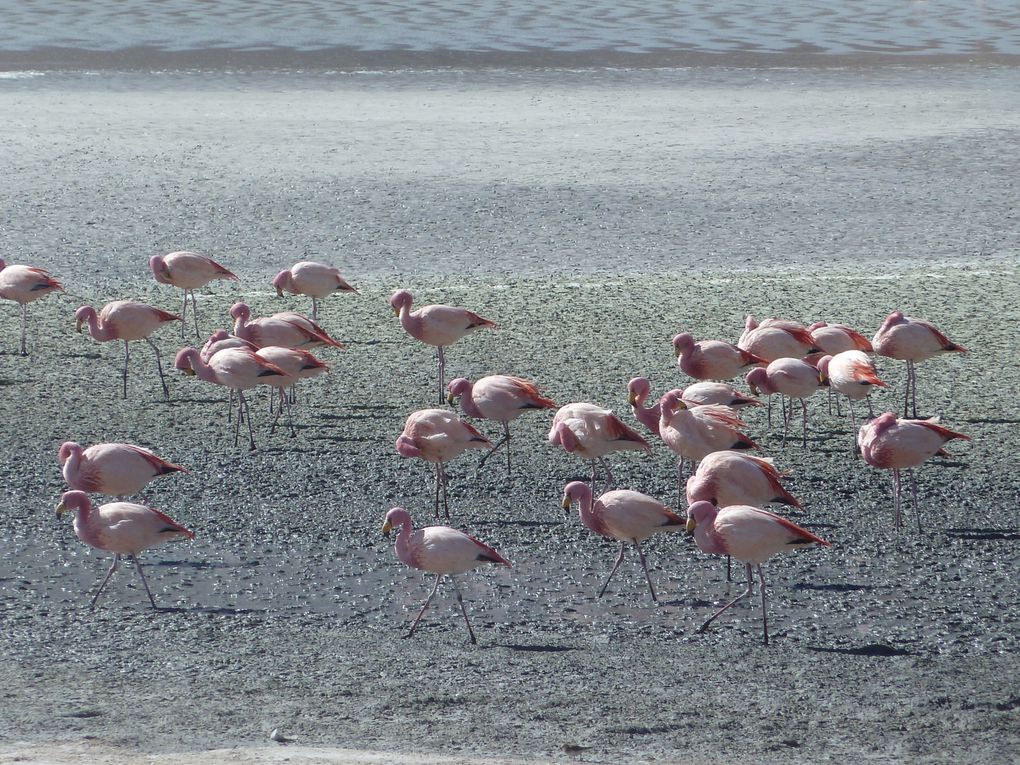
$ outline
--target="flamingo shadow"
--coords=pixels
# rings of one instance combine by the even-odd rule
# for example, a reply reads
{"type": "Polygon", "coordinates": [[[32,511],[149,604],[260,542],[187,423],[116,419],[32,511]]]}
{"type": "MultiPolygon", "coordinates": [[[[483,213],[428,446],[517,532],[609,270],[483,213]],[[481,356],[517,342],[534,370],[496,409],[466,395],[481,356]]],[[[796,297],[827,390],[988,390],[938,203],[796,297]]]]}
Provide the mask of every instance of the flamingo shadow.
{"type": "Polygon", "coordinates": [[[878,643],[861,646],[846,648],[823,647],[817,646],[809,646],[808,650],[815,652],[858,656],[875,657],[907,656],[911,655],[909,651],[884,644],[878,643]]]}
{"type": "Polygon", "coordinates": [[[990,529],[968,528],[956,528],[952,529],[946,529],[945,533],[949,536],[967,540],[1004,540],[1011,541],[1020,540],[1020,530],[1014,529],[990,529]]]}

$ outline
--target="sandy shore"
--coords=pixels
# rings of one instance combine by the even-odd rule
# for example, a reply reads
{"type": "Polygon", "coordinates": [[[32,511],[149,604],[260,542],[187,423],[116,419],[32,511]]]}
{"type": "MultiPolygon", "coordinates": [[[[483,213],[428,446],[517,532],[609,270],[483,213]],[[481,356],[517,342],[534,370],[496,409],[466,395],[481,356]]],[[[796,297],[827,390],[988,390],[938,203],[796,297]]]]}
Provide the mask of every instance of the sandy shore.
{"type": "MultiPolygon", "coordinates": [[[[225,84],[73,91],[57,84],[18,84],[0,95],[12,125],[5,256],[53,268],[69,292],[31,305],[30,357],[17,356],[17,307],[0,309],[0,416],[7,425],[0,464],[1,762],[593,762],[1006,762],[1017,749],[1019,618],[1015,608],[1019,437],[1010,392],[1018,389],[1014,196],[1016,116],[994,71],[981,92],[961,87],[978,75],[956,71],[884,81],[810,79],[803,120],[788,116],[797,88],[788,82],[767,98],[733,81],[698,85],[712,105],[663,101],[664,88],[630,92],[609,81],[575,94],[535,83],[416,91],[407,83],[334,90],[223,90],[225,84]],[[400,459],[392,445],[408,411],[434,404],[435,356],[403,335],[385,301],[394,287],[410,286],[420,301],[468,305],[501,325],[449,349],[449,376],[511,371],[536,380],[556,401],[591,400],[627,413],[626,380],[643,372],[658,392],[682,383],[668,341],[676,331],[735,340],[746,313],[848,322],[870,334],[893,307],[931,318],[972,352],[920,367],[920,408],[973,438],[918,472],[924,533],[891,528],[890,479],[851,457],[849,427],[816,400],[808,450],[769,431],[761,411],[748,414],[749,430],[783,469],[807,509],[795,519],[835,544],[769,562],[772,646],[761,646],[758,602],[736,610],[703,635],[695,628],[738,584],[725,584],[722,566],[676,536],[646,546],[663,603],[650,603],[637,561],[627,560],[604,599],[594,597],[615,553],[559,508],[561,488],[588,468],[544,444],[549,418],[538,413],[515,424],[515,472],[463,458],[449,467],[453,522],[499,548],[515,566],[462,577],[479,645],[469,646],[450,592],[444,588],[413,641],[402,637],[431,583],[398,563],[379,529],[386,509],[401,503],[426,522],[433,488],[429,466],[400,459]],[[363,294],[328,300],[322,323],[349,348],[326,354],[332,373],[303,387],[296,440],[268,432],[264,396],[253,406],[260,449],[234,448],[220,391],[172,374],[170,402],[161,400],[148,347],[133,351],[128,400],[118,398],[121,350],[73,333],[76,306],[129,296],[174,309],[179,296],[148,278],[147,255],[182,247],[205,249],[242,275],[241,285],[218,285],[199,296],[205,328],[225,324],[228,305],[244,298],[258,315],[305,304],[273,295],[266,276],[301,256],[338,262],[363,294]],[[131,571],[120,572],[94,612],[85,594],[109,565],[52,516],[63,486],[54,455],[63,440],[136,442],[189,469],[151,484],[147,500],[197,531],[196,541],[152,550],[142,557],[161,610],[152,613],[131,571]],[[285,748],[267,740],[274,728],[295,742],[285,748]],[[558,97],[540,113],[525,104],[558,97]]],[[[612,460],[619,484],[672,500],[676,487],[671,455],[659,449],[612,460]]],[[[893,387],[875,398],[877,411],[899,407],[903,368],[879,363],[893,387]]],[[[182,344],[170,328],[157,339],[167,356],[182,344]]]]}

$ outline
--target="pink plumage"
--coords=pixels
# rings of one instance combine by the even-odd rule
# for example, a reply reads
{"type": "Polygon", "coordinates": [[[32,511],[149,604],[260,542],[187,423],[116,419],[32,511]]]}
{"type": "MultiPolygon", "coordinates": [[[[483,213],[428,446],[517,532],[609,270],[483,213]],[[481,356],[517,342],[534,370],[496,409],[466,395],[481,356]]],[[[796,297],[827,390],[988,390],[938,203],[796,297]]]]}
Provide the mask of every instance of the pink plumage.
{"type": "Polygon", "coordinates": [[[44,269],[25,265],[7,265],[4,259],[0,258],[0,299],[10,300],[18,303],[21,307],[21,336],[20,351],[21,355],[27,355],[27,304],[55,291],[64,291],[63,286],[44,269]]]}
{"type": "Polygon", "coordinates": [[[80,540],[93,547],[115,553],[114,561],[92,600],[93,607],[99,596],[117,568],[122,555],[130,555],[141,578],[152,607],[156,609],[156,604],[145,578],[138,556],[141,551],[167,541],[182,537],[194,539],[193,532],[158,510],[139,504],[124,502],[115,502],[94,507],[89,498],[83,491],[73,490],[64,493],[57,508],[58,517],[65,512],[75,512],[74,530],[80,540]]]}
{"type": "Polygon", "coordinates": [[[286,408],[291,437],[296,437],[291,410],[291,403],[287,395],[288,389],[292,390],[299,380],[318,376],[328,372],[328,365],[306,350],[267,346],[256,351],[257,356],[269,362],[284,372],[283,376],[273,377],[273,384],[277,391],[279,406],[270,429],[271,434],[275,429],[276,425],[286,408]]]}
{"type": "Polygon", "coordinates": [[[575,402],[560,407],[554,417],[548,440],[551,445],[560,446],[568,453],[575,454],[591,462],[591,486],[594,494],[596,471],[596,462],[601,462],[606,473],[608,484],[613,482],[612,472],[604,459],[606,455],[620,451],[651,451],[648,442],[638,433],[623,422],[610,410],[586,402],[575,402]]]}
{"type": "Polygon", "coordinates": [[[744,373],[747,368],[767,363],[765,360],[728,342],[712,340],[695,341],[691,334],[684,332],[676,335],[673,339],[673,347],[678,359],[678,365],[684,373],[696,379],[722,381],[728,380],[744,373]]]}
{"type": "Polygon", "coordinates": [[[768,395],[779,394],[791,398],[791,404],[784,419],[783,439],[784,443],[793,413],[792,399],[797,399],[801,402],[803,423],[803,432],[802,443],[805,447],[807,443],[808,414],[806,401],[822,386],[817,368],[811,364],[796,358],[777,358],[766,367],[753,369],[746,375],[746,381],[752,392],[757,395],[759,391],[768,395]]]}
{"type": "Polygon", "coordinates": [[[705,500],[721,507],[732,505],[749,505],[757,507],[772,503],[778,503],[800,508],[802,504],[780,483],[784,475],[776,469],[771,459],[753,456],[742,452],[724,450],[711,453],[702,459],[694,475],[689,478],[686,485],[686,494],[688,503],[705,500]]]}
{"type": "Polygon", "coordinates": [[[182,321],[181,317],[146,304],[134,301],[123,300],[108,303],[97,313],[93,307],[88,305],[81,306],[76,313],[76,331],[81,332],[83,324],[87,324],[90,335],[98,342],[120,340],[124,342],[125,358],[122,374],[123,382],[122,396],[126,399],[129,356],[129,342],[143,340],[153,349],[157,362],[157,367],[165,399],[169,397],[169,392],[162,369],[160,351],[150,337],[157,329],[172,321],[182,321]]]}
{"type": "Polygon", "coordinates": [[[745,329],[737,343],[738,347],[768,362],[781,358],[800,358],[815,349],[812,335],[804,325],[794,321],[772,318],[757,322],[753,316],[748,315],[745,320],[745,329]]]}
{"type": "Polygon", "coordinates": [[[580,521],[592,532],[621,543],[619,554],[598,596],[603,596],[613,576],[623,560],[626,543],[633,544],[638,553],[653,601],[658,602],[640,543],[655,534],[684,530],[685,521],[655,498],[633,490],[616,490],[605,492],[594,503],[591,488],[583,482],[575,481],[565,485],[562,503],[564,510],[568,512],[573,502],[577,502],[580,521]]]}
{"type": "Polygon", "coordinates": [[[200,336],[197,313],[197,305],[194,290],[205,286],[213,280],[228,280],[239,281],[237,276],[211,258],[192,251],[176,251],[163,256],[155,255],[150,258],[149,267],[156,281],[182,289],[184,293],[182,308],[182,338],[184,333],[184,323],[186,319],[189,294],[191,298],[192,310],[196,333],[196,338],[200,336]]]}
{"type": "Polygon", "coordinates": [[[260,348],[270,346],[302,349],[306,350],[321,346],[331,346],[343,349],[343,344],[329,336],[318,324],[308,318],[292,312],[282,312],[269,317],[251,319],[251,309],[243,301],[233,305],[228,312],[235,321],[233,331],[235,335],[252,343],[260,348]]]}
{"type": "Polygon", "coordinates": [[[414,531],[410,514],[403,507],[394,507],[387,513],[382,532],[387,535],[395,528],[399,529],[394,549],[399,560],[407,565],[436,575],[436,583],[413,623],[407,636],[413,635],[424,613],[434,596],[443,577],[449,576],[454,585],[458,601],[464,617],[472,644],[477,642],[469,621],[460,591],[453,576],[489,563],[511,567],[511,563],[490,546],[465,533],[447,526],[430,526],[414,531]]]}
{"type": "Polygon", "coordinates": [[[808,328],[813,342],[819,353],[832,355],[849,350],[858,350],[871,353],[873,349],[871,342],[859,332],[846,325],[840,324],[829,324],[823,321],[811,324],[808,328]]]}
{"type": "MultiPolygon", "coordinates": [[[[682,400],[689,406],[697,406],[713,404],[727,406],[734,409],[750,406],[762,406],[759,401],[738,391],[727,383],[709,382],[697,382],[680,391],[682,400]]],[[[643,377],[631,378],[628,384],[629,403],[636,418],[658,438],[659,434],[659,422],[662,407],[658,401],[648,406],[644,406],[652,391],[649,381],[643,377]]]]}
{"type": "Polygon", "coordinates": [[[665,393],[660,402],[660,415],[659,430],[661,438],[681,460],[686,459],[696,463],[712,452],[727,449],[754,449],[758,446],[741,431],[747,426],[729,407],[717,405],[688,406],[681,398],[679,389],[665,393]]]}
{"type": "Polygon", "coordinates": [[[290,268],[279,272],[272,282],[278,296],[282,296],[284,291],[294,294],[306,295],[312,298],[312,319],[317,321],[317,302],[337,292],[346,292],[357,293],[356,289],[346,281],[336,267],[313,261],[300,261],[290,268]]]}
{"type": "Polygon", "coordinates": [[[870,413],[874,414],[869,394],[876,387],[886,387],[887,383],[879,378],[874,362],[865,352],[855,350],[841,352],[833,356],[826,355],[818,359],[817,366],[820,381],[848,399],[852,434],[857,432],[857,420],[854,408],[854,401],[866,399],[870,413]]]}
{"type": "Polygon", "coordinates": [[[747,589],[717,611],[699,628],[699,632],[704,630],[720,615],[741,599],[751,594],[753,586],[752,564],[757,569],[761,594],[763,634],[764,645],[768,645],[765,583],[761,564],[778,553],[798,547],[818,545],[829,547],[830,543],[782,517],[755,507],[740,505],[718,508],[706,500],[692,503],[688,509],[687,531],[692,533],[699,548],[709,554],[729,555],[745,564],[747,579],[747,589]]]}
{"type": "Polygon", "coordinates": [[[154,478],[174,472],[187,472],[183,467],[166,461],[146,449],[132,444],[120,443],[105,443],[93,445],[84,449],[78,443],[69,441],[62,444],[57,452],[64,478],[72,489],[122,498],[139,493],[154,478]]]}

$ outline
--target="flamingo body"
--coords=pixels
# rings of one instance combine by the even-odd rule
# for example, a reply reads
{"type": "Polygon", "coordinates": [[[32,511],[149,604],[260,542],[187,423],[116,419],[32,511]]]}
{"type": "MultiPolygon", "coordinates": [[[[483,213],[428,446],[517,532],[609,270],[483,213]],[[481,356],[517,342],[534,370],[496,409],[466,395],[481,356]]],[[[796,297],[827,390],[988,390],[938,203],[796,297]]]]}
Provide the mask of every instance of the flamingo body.
{"type": "Polygon", "coordinates": [[[21,307],[22,318],[20,355],[27,355],[26,337],[27,333],[27,304],[55,291],[64,291],[63,286],[44,269],[25,265],[7,265],[4,259],[0,258],[0,299],[10,300],[18,303],[21,307]]]}
{"type": "Polygon", "coordinates": [[[678,389],[665,394],[660,401],[661,410],[659,428],[661,439],[682,459],[689,459],[696,462],[713,452],[726,449],[739,449],[758,448],[756,444],[741,431],[747,425],[728,407],[717,405],[706,405],[689,407],[681,400],[678,389]]]}
{"type": "Polygon", "coordinates": [[[821,380],[826,381],[835,390],[853,401],[866,398],[875,387],[886,387],[887,384],[878,377],[875,365],[868,355],[860,350],[843,351],[833,356],[824,356],[819,359],[817,367],[821,380]]]}
{"type": "Polygon", "coordinates": [[[673,338],[673,347],[678,359],[678,365],[684,373],[696,379],[721,381],[731,379],[743,373],[746,368],[768,363],[765,360],[728,342],[712,340],[695,341],[690,333],[680,333],[673,338]]]}
{"type": "Polygon", "coordinates": [[[945,352],[962,352],[966,349],[952,341],[930,322],[905,316],[901,311],[893,311],[884,321],[872,340],[875,353],[894,359],[915,362],[923,361],[945,352]]]}
{"type": "Polygon", "coordinates": [[[759,323],[750,314],[745,321],[745,329],[736,346],[768,362],[781,358],[800,358],[815,349],[813,339],[807,328],[802,324],[788,320],[776,319],[766,319],[759,323]]]}
{"type": "Polygon", "coordinates": [[[313,302],[312,319],[317,320],[317,302],[336,292],[348,292],[357,293],[356,289],[345,280],[338,269],[329,265],[312,261],[303,261],[297,263],[290,268],[279,272],[272,282],[277,291],[278,296],[282,296],[284,291],[294,294],[299,294],[311,297],[313,302]]]}
{"type": "Polygon", "coordinates": [[[261,348],[271,346],[302,349],[306,350],[321,346],[344,347],[342,343],[333,339],[316,323],[308,318],[292,312],[279,313],[272,316],[252,319],[249,306],[242,302],[233,305],[228,313],[235,320],[233,334],[261,348]]]}
{"type": "Polygon", "coordinates": [[[686,485],[686,496],[689,504],[699,501],[709,501],[719,507],[734,505],[748,505],[758,507],[772,503],[778,503],[800,508],[801,504],[781,483],[782,474],[774,467],[771,459],[758,457],[732,450],[720,450],[707,455],[702,459],[694,475],[689,478],[686,485]]]}
{"type": "Polygon", "coordinates": [[[61,445],[58,454],[65,480],[72,489],[111,496],[122,497],[133,495],[141,491],[153,478],[173,472],[187,472],[183,467],[166,461],[144,448],[124,443],[109,443],[97,444],[84,449],[77,442],[66,442],[61,445]]]}
{"type": "Polygon", "coordinates": [[[160,283],[174,286],[189,291],[203,287],[213,280],[227,280],[240,281],[236,275],[212,259],[193,251],[176,251],[163,256],[152,256],[149,261],[149,267],[156,281],[160,283]]]}
{"type": "Polygon", "coordinates": [[[927,420],[899,419],[893,412],[887,412],[861,426],[858,436],[861,453],[867,463],[875,467],[889,469],[900,469],[917,467],[941,452],[944,445],[954,439],[970,440],[968,436],[948,429],[938,424],[938,417],[927,420]]]}
{"type": "Polygon", "coordinates": [[[847,325],[839,324],[827,324],[824,320],[813,324],[808,327],[815,348],[822,354],[832,355],[849,350],[858,350],[868,353],[873,351],[873,345],[867,338],[847,325]]]}

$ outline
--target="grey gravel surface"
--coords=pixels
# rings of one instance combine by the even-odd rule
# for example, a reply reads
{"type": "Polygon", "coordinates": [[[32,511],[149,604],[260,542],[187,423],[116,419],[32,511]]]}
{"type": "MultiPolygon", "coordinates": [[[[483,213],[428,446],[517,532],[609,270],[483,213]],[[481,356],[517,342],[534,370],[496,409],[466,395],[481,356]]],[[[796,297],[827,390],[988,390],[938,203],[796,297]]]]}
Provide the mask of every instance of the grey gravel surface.
{"type": "MultiPolygon", "coordinates": [[[[3,255],[52,268],[69,292],[31,305],[30,357],[17,356],[18,313],[10,303],[0,313],[0,416],[3,420],[0,571],[0,744],[93,741],[144,753],[187,752],[262,744],[275,727],[304,745],[415,753],[593,762],[1005,762],[1018,748],[1017,433],[1015,153],[1016,119],[1006,73],[904,73],[892,92],[882,74],[863,81],[830,73],[783,73],[782,104],[723,77],[687,135],[660,111],[668,83],[642,89],[604,82],[587,91],[491,82],[436,89],[405,82],[346,89],[176,81],[172,87],[19,85],[0,94],[9,125],[3,255]],[[469,646],[450,589],[444,587],[413,640],[402,637],[432,582],[401,565],[379,532],[385,510],[400,503],[428,522],[433,484],[429,465],[399,458],[392,445],[408,412],[435,404],[435,355],[403,334],[385,301],[395,287],[410,287],[419,301],[466,305],[500,324],[449,348],[448,376],[510,372],[534,379],[558,402],[589,400],[627,413],[626,382],[643,372],[658,392],[683,383],[668,342],[678,330],[735,341],[745,314],[847,322],[870,334],[893,307],[931,319],[972,352],[920,365],[919,406],[973,439],[919,471],[923,532],[892,529],[890,478],[852,458],[848,427],[816,399],[808,449],[769,433],[761,411],[748,413],[749,428],[806,506],[794,519],[834,543],[769,562],[772,646],[762,647],[757,600],[695,635],[701,621],[740,584],[725,584],[723,566],[678,535],[646,545],[663,603],[652,605],[636,560],[627,560],[604,599],[594,597],[617,548],[594,538],[558,505],[564,483],[586,475],[586,466],[544,443],[550,417],[540,412],[515,423],[515,475],[466,455],[449,467],[453,523],[492,544],[515,564],[461,578],[480,645],[469,646]],[[119,399],[121,349],[73,333],[73,310],[125,296],[175,309],[179,295],[151,281],[144,267],[149,254],[183,247],[202,249],[242,275],[241,285],[218,284],[199,295],[204,327],[225,326],[227,307],[240,297],[258,314],[305,306],[298,298],[275,299],[267,275],[307,255],[335,261],[363,293],[327,300],[321,321],[348,349],[324,354],[332,373],[301,387],[297,438],[267,433],[267,397],[253,399],[259,450],[234,447],[220,390],[172,373],[170,402],[162,401],[148,347],[133,352],[128,400],[119,399]],[[52,514],[63,487],[55,450],[65,440],[138,442],[190,470],[150,484],[147,500],[196,531],[196,541],[154,548],[143,556],[160,610],[153,612],[130,570],[120,572],[94,611],[86,594],[109,565],[52,514]],[[544,115],[528,109],[538,96],[563,97],[544,115]],[[758,123],[734,127],[749,107],[763,110],[758,123]],[[804,103],[811,130],[787,115],[804,103]]],[[[651,454],[613,458],[618,484],[673,500],[673,457],[659,444],[651,454]]],[[[903,367],[879,361],[893,387],[875,397],[878,412],[899,406],[903,367]]],[[[174,327],[157,338],[166,356],[182,345],[174,327]]]]}

